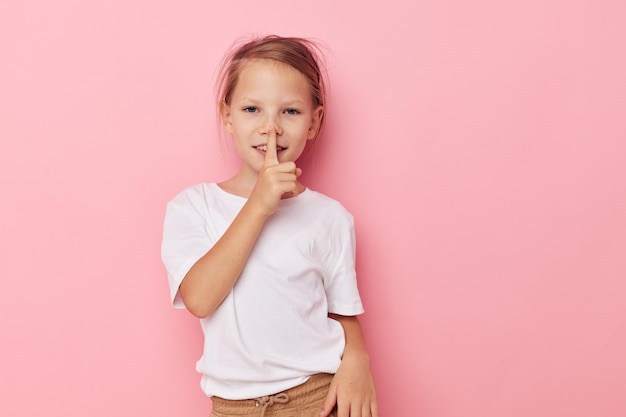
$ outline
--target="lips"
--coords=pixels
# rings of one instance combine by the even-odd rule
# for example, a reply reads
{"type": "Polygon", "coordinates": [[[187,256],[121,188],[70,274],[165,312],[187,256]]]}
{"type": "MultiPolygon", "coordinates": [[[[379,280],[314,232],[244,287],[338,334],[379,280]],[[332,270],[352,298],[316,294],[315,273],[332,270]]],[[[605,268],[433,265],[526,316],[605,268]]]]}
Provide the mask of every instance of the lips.
{"type": "MultiPolygon", "coordinates": [[[[267,145],[265,144],[261,145],[254,146],[255,149],[265,152],[267,149],[267,145]]],[[[280,151],[288,149],[277,145],[276,148],[277,152],[280,151]]]]}

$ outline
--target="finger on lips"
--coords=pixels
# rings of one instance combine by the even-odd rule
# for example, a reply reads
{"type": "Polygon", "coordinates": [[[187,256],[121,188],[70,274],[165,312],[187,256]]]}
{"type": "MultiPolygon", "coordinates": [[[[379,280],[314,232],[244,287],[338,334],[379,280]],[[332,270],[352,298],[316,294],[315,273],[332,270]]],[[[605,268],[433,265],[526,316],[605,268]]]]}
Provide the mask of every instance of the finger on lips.
{"type": "Polygon", "coordinates": [[[269,166],[278,164],[277,148],[276,139],[276,132],[274,128],[270,128],[268,132],[267,139],[265,158],[265,166],[269,166]]]}

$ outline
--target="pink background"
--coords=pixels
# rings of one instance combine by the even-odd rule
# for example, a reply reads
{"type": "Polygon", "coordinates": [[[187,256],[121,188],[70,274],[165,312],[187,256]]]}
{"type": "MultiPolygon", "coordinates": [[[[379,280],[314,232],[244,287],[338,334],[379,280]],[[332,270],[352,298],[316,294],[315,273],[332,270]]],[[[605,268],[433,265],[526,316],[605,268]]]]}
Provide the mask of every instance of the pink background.
{"type": "Polygon", "coordinates": [[[358,272],[367,312],[362,319],[373,361],[383,416],[458,417],[626,416],[626,3],[617,0],[443,1],[224,1],[69,1],[5,1],[0,7],[0,199],[1,304],[0,416],[208,416],[211,401],[202,395],[194,365],[202,346],[197,320],[169,306],[166,278],[158,253],[165,202],[188,184],[225,178],[237,168],[230,148],[217,139],[212,90],[214,69],[233,40],[249,33],[297,35],[322,39],[332,51],[328,60],[332,86],[328,128],[313,159],[302,163],[309,186],[341,200],[356,216],[358,240],[358,272]]]}

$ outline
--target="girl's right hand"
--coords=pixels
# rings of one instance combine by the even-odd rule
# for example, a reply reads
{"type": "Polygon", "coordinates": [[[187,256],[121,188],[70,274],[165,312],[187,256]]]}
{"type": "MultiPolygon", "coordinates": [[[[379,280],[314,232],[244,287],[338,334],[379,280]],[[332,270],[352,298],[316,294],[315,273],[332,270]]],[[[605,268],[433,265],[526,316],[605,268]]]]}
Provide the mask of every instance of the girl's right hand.
{"type": "Polygon", "coordinates": [[[275,212],[281,199],[295,195],[298,187],[297,179],[301,173],[301,169],[296,167],[295,162],[291,161],[283,162],[279,162],[277,152],[276,128],[271,127],[268,132],[265,157],[263,165],[259,173],[255,186],[250,195],[250,202],[254,202],[262,211],[265,215],[270,216],[275,212]]]}

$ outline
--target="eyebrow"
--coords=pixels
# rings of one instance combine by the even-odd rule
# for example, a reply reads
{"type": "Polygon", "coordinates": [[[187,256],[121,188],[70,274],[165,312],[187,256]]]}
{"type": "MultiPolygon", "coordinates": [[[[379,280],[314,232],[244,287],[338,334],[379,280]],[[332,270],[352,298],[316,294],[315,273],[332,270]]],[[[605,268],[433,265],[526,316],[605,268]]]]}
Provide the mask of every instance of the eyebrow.
{"type": "MultiPolygon", "coordinates": [[[[297,105],[301,106],[306,104],[306,102],[302,100],[298,99],[292,99],[294,100],[289,100],[281,103],[283,104],[280,105],[287,106],[292,106],[297,105]]],[[[243,102],[248,102],[254,104],[260,103],[262,101],[251,97],[242,97],[241,100],[243,102]]]]}

